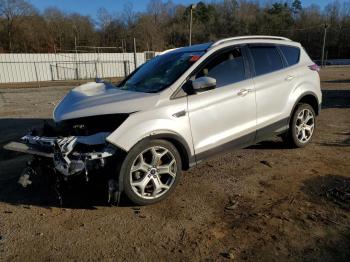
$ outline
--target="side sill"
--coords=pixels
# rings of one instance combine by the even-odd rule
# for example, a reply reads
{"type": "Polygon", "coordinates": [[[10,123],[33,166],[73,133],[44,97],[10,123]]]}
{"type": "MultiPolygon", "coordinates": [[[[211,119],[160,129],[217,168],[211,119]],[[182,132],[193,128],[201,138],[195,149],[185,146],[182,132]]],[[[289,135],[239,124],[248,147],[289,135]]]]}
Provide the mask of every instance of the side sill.
{"type": "Polygon", "coordinates": [[[243,136],[237,139],[228,142],[219,146],[213,148],[201,153],[197,154],[196,155],[197,164],[198,164],[204,160],[222,153],[227,152],[232,150],[246,147],[252,144],[254,140],[255,135],[255,131],[251,133],[243,136]]]}
{"type": "Polygon", "coordinates": [[[245,148],[267,139],[283,133],[287,131],[289,127],[289,117],[288,117],[274,123],[249,134],[243,136],[237,139],[231,141],[199,154],[196,154],[196,160],[197,160],[196,164],[198,164],[204,160],[222,153],[232,151],[238,149],[245,148]]]}
{"type": "Polygon", "coordinates": [[[255,139],[254,143],[257,143],[274,136],[277,135],[281,134],[289,129],[289,122],[290,118],[288,117],[287,117],[272,124],[257,130],[255,139]]]}

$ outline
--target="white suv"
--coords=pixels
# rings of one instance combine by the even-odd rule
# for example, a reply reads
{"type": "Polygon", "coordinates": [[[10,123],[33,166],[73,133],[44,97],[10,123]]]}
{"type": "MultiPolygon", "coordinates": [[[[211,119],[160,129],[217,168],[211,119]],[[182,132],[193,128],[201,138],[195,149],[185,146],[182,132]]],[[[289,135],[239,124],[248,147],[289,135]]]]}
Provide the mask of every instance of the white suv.
{"type": "MultiPolygon", "coordinates": [[[[197,164],[206,158],[228,149],[243,148],[275,135],[281,135],[285,142],[294,147],[302,147],[309,143],[313,135],[315,127],[315,117],[319,114],[321,101],[320,83],[317,66],[313,63],[301,45],[286,38],[266,36],[248,36],[224,39],[216,42],[169,50],[156,57],[138,68],[117,86],[100,81],[85,84],[74,89],[61,101],[54,111],[55,126],[45,125],[42,131],[35,131],[23,137],[24,143],[10,143],[5,148],[33,154],[41,161],[51,162],[56,175],[66,180],[83,173],[87,180],[94,171],[108,167],[110,198],[116,192],[124,192],[134,203],[142,205],[154,203],[164,198],[174,189],[180,178],[181,170],[185,170],[197,164]]],[[[30,174],[36,174],[35,168],[31,165],[27,170],[27,181],[30,174]]]]}

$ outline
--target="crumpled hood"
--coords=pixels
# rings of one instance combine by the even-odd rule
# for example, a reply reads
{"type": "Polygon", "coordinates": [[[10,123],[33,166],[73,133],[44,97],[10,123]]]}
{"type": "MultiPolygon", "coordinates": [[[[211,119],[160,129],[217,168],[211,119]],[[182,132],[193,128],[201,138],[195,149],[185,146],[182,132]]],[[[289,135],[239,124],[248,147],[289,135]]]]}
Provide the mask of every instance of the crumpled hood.
{"type": "Polygon", "coordinates": [[[53,116],[55,121],[58,122],[64,120],[90,116],[123,113],[130,113],[147,109],[154,106],[158,99],[159,94],[153,93],[147,93],[127,91],[118,89],[113,86],[106,83],[102,83],[90,82],[77,87],[71,90],[55,108],[53,116]]]}

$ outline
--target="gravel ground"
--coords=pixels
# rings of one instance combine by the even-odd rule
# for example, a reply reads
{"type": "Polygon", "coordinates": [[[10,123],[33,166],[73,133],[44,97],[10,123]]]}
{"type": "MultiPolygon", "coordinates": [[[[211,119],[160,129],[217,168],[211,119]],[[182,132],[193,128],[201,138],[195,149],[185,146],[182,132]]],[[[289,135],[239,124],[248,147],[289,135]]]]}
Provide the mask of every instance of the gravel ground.
{"type": "MultiPolygon", "coordinates": [[[[148,207],[136,207],[124,200],[121,207],[104,206],[103,197],[95,187],[79,188],[70,195],[71,204],[65,207],[58,207],[51,191],[42,180],[25,190],[16,183],[28,156],[0,150],[0,261],[31,261],[94,260],[133,261],[137,260],[182,261],[223,261],[231,259],[235,261],[350,261],[350,202],[341,194],[350,190],[350,67],[325,69],[321,71],[322,85],[324,96],[324,107],[318,120],[315,137],[310,145],[303,149],[286,149],[278,138],[241,150],[217,156],[184,173],[182,181],[173,194],[163,202],[148,207]]],[[[49,88],[0,89],[0,146],[25,133],[28,128],[50,118],[52,109],[70,88],[64,87],[47,87],[49,88]]]]}

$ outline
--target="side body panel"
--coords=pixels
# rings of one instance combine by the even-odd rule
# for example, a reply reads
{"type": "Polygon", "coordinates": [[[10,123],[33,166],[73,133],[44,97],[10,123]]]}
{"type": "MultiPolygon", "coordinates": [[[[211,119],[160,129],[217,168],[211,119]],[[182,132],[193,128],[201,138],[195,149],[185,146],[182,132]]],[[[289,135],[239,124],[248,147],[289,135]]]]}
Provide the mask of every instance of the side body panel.
{"type": "Polygon", "coordinates": [[[277,122],[282,119],[287,117],[284,107],[288,101],[289,95],[291,91],[288,84],[285,79],[287,76],[286,70],[279,70],[274,72],[256,77],[253,79],[256,92],[257,110],[257,129],[259,129],[277,122]]]}
{"type": "Polygon", "coordinates": [[[193,138],[194,149],[196,154],[203,154],[205,152],[221,146],[234,140],[244,137],[241,141],[242,144],[251,143],[255,135],[256,115],[254,87],[251,78],[243,81],[194,95],[188,97],[188,108],[193,138]],[[242,97],[239,92],[243,89],[248,89],[251,91],[242,97]]]}
{"type": "Polygon", "coordinates": [[[298,64],[290,66],[285,65],[286,67],[277,71],[255,77],[253,79],[256,92],[257,114],[257,135],[256,140],[259,141],[268,136],[267,132],[271,132],[271,135],[285,131],[289,126],[289,120],[293,109],[299,99],[306,94],[311,94],[317,97],[320,104],[323,97],[320,88],[320,82],[318,73],[309,69],[308,66],[314,64],[298,43],[296,46],[300,48],[300,60],[298,64]]]}
{"type": "Polygon", "coordinates": [[[310,64],[311,65],[315,63],[310,59],[308,55],[303,48],[299,44],[300,50],[300,60],[298,64],[291,66],[286,68],[287,76],[292,76],[292,80],[288,82],[288,90],[290,90],[287,102],[283,110],[285,116],[290,116],[296,104],[303,96],[308,95],[312,95],[316,97],[319,104],[323,103],[322,102],[322,94],[320,86],[320,79],[318,71],[313,71],[309,69],[310,64]]]}
{"type": "Polygon", "coordinates": [[[189,124],[189,120],[187,112],[187,96],[179,99],[161,101],[151,110],[136,112],[130,115],[128,119],[116,130],[107,137],[107,141],[121,148],[126,151],[128,151],[138,142],[147,137],[162,134],[170,134],[181,138],[181,140],[186,142],[190,152],[190,157],[195,155],[192,145],[192,137],[189,124]]]}
{"type": "Polygon", "coordinates": [[[320,87],[320,80],[319,75],[317,72],[309,70],[307,67],[309,65],[303,64],[305,65],[299,65],[295,67],[290,67],[289,73],[295,75],[295,80],[291,81],[289,88],[291,89],[290,96],[289,94],[288,101],[284,109],[285,115],[290,115],[292,112],[296,104],[303,96],[308,95],[312,95],[316,97],[319,104],[323,103],[322,102],[322,93],[320,87]]]}

